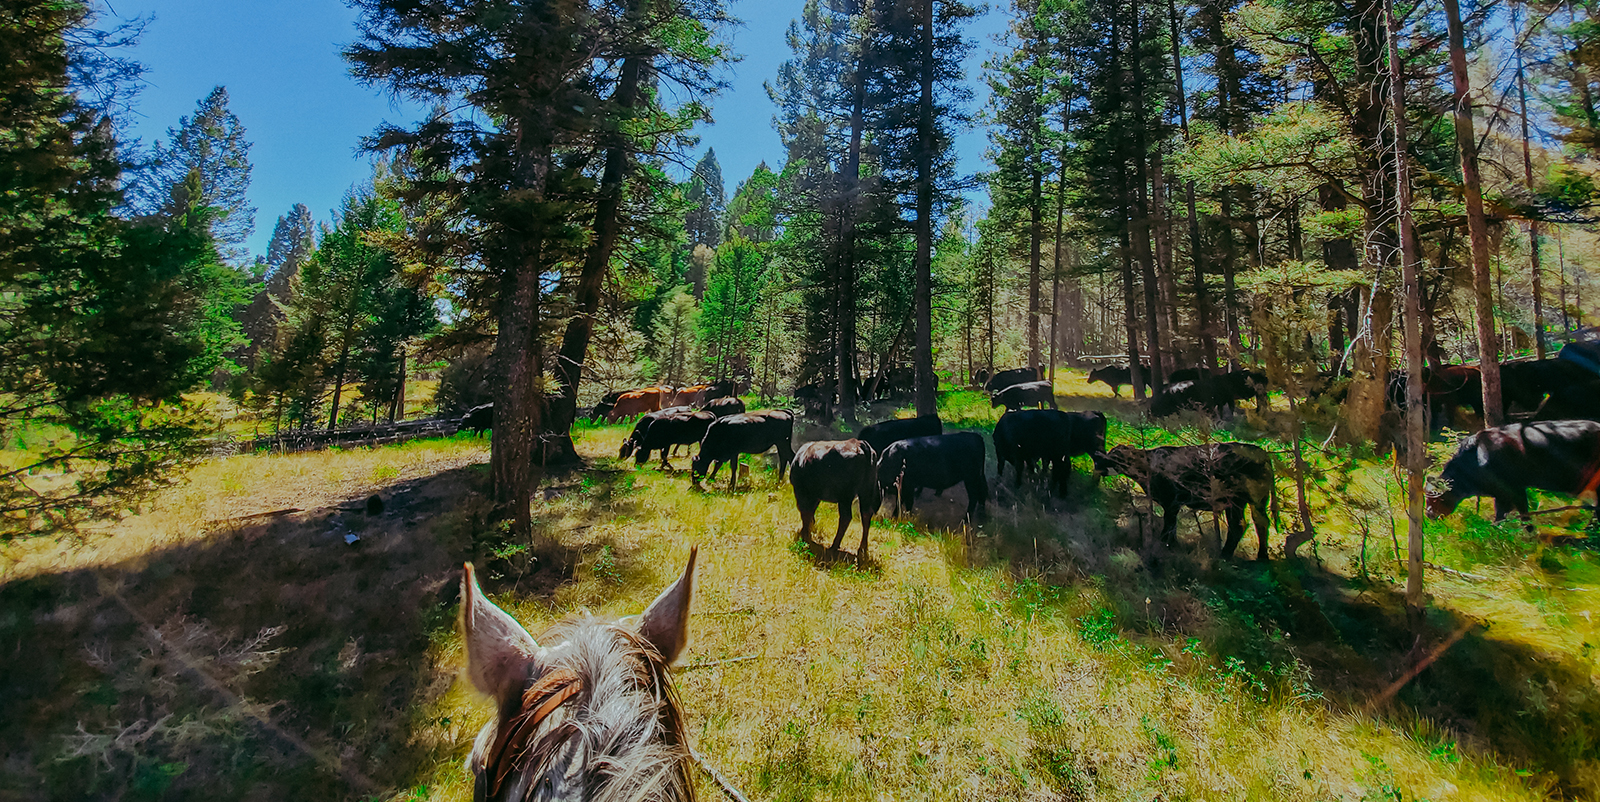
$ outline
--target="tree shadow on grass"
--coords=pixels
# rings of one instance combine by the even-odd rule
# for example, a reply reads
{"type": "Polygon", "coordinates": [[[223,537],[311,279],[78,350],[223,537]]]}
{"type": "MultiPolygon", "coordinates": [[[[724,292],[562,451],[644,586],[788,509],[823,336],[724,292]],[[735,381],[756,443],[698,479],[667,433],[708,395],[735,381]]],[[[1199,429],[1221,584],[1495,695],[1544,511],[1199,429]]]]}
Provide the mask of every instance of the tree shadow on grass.
{"type": "MultiPolygon", "coordinates": [[[[468,466],[386,488],[384,512],[367,516],[358,500],[306,512],[224,522],[203,538],[120,563],[35,576],[0,586],[0,798],[113,799],[350,799],[388,796],[443,760],[460,760],[473,735],[462,722],[415,720],[417,712],[449,690],[460,667],[428,660],[430,649],[454,627],[462,561],[477,560],[491,594],[514,587],[519,597],[547,597],[571,576],[571,560],[551,558],[544,569],[516,574],[494,553],[505,545],[491,524],[483,466],[468,466]]],[[[588,470],[551,476],[558,493],[582,492],[577,514],[598,518],[613,514],[632,481],[618,472],[588,470]]]]}
{"type": "MultiPolygon", "coordinates": [[[[1127,636],[1164,650],[1173,638],[1197,638],[1215,661],[1236,660],[1278,693],[1320,695],[1334,708],[1376,716],[1453,756],[1457,751],[1493,754],[1495,762],[1542,773],[1566,795],[1591,798],[1600,792],[1600,688],[1594,681],[1592,663],[1497,636],[1492,624],[1432,603],[1415,627],[1407,614],[1402,590],[1386,583],[1367,583],[1329,570],[1310,558],[1283,559],[1280,552],[1264,563],[1240,555],[1229,559],[1210,559],[1190,525],[1181,543],[1153,558],[1145,552],[1142,566],[1100,586],[1127,636]]],[[[1121,528],[1125,549],[1142,545],[1135,521],[1121,528]]],[[[1252,531],[1240,548],[1254,544],[1252,531]]],[[[1273,548],[1282,547],[1275,529],[1273,548]]]]}

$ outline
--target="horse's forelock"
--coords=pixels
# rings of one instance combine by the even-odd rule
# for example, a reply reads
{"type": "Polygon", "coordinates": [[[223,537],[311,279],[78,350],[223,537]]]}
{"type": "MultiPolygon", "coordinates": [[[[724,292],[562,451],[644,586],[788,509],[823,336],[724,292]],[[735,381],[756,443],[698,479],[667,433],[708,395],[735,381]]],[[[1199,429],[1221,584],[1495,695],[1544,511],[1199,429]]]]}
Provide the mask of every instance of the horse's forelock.
{"type": "Polygon", "coordinates": [[[505,777],[492,799],[558,799],[575,797],[593,800],[692,800],[693,787],[688,776],[688,754],[681,711],[663,659],[649,643],[630,629],[589,618],[557,625],[538,639],[545,643],[561,643],[548,651],[548,661],[539,677],[532,678],[521,708],[515,715],[487,726],[472,756],[472,766],[481,767],[479,783],[505,777]],[[537,731],[524,748],[494,751],[499,739],[488,730],[525,725],[546,695],[552,676],[564,683],[568,676],[578,689],[533,723],[537,731]],[[512,765],[485,765],[486,759],[514,760],[512,765]]]}

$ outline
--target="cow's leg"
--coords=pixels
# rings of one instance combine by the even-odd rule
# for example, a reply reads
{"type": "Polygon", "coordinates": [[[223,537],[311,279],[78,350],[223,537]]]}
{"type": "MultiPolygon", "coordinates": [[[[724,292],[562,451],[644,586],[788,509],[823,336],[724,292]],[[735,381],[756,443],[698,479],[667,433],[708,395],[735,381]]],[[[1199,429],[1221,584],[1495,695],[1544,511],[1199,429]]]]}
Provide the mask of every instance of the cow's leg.
{"type": "Polygon", "coordinates": [[[907,487],[903,486],[900,490],[900,506],[904,511],[908,513],[913,511],[915,502],[922,488],[918,487],[907,487]]]}
{"type": "Polygon", "coordinates": [[[740,473],[742,455],[736,455],[731,462],[730,492],[736,492],[740,473]]]}
{"type": "Polygon", "coordinates": [[[802,526],[798,534],[798,539],[803,542],[810,543],[810,536],[814,526],[816,510],[819,504],[819,499],[812,497],[797,490],[795,498],[798,511],[801,517],[802,526]]]}
{"type": "Polygon", "coordinates": [[[778,470],[778,481],[781,486],[784,479],[786,470],[792,462],[796,453],[788,440],[781,442],[778,446],[778,457],[779,461],[778,470]]]}
{"type": "Polygon", "coordinates": [[[1058,460],[1052,469],[1056,479],[1058,497],[1065,498],[1069,495],[1069,491],[1072,472],[1072,466],[1071,457],[1058,460]]]}
{"type": "Polygon", "coordinates": [[[1266,509],[1266,501],[1262,500],[1251,504],[1250,509],[1258,539],[1258,554],[1257,559],[1263,561],[1268,559],[1268,550],[1269,534],[1268,519],[1266,509]]]}
{"type": "Polygon", "coordinates": [[[852,511],[850,499],[838,503],[838,526],[835,538],[829,550],[838,552],[842,544],[843,538],[852,519],[852,511]]]}
{"type": "MultiPolygon", "coordinates": [[[[861,517],[862,535],[857,554],[857,567],[865,567],[868,559],[869,531],[875,510],[868,508],[872,500],[866,495],[861,495],[858,500],[861,517]]],[[[841,505],[841,509],[848,509],[848,501],[841,505]]],[[[841,528],[841,537],[844,530],[841,528]]]]}
{"type": "Polygon", "coordinates": [[[1225,512],[1228,528],[1227,537],[1222,549],[1222,558],[1229,558],[1234,554],[1243,534],[1244,526],[1242,511],[1236,507],[1229,507],[1225,512]]]}
{"type": "Polygon", "coordinates": [[[1512,491],[1502,496],[1494,496],[1495,506],[1496,522],[1501,521],[1513,512],[1519,513],[1526,519],[1531,521],[1527,493],[1525,489],[1519,491],[1512,491]]]}
{"type": "Polygon", "coordinates": [[[1170,547],[1176,545],[1176,533],[1179,513],[1181,505],[1176,503],[1163,506],[1163,519],[1162,540],[1163,544],[1170,547]]]}

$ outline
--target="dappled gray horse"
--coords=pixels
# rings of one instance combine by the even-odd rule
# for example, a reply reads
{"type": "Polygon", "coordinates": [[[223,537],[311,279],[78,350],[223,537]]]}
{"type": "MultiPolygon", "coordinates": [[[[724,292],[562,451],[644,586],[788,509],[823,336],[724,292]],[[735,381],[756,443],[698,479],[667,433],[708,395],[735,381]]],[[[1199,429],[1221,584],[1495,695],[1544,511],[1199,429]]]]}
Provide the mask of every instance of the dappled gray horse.
{"type": "Polygon", "coordinates": [[[686,644],[696,553],[692,549],[684,573],[633,622],[581,618],[561,622],[542,636],[551,646],[541,646],[518,622],[484,596],[469,563],[462,581],[461,624],[472,685],[495,701],[499,713],[478,735],[467,766],[475,781],[474,799],[486,802],[537,800],[692,800],[694,796],[682,716],[668,670],[686,644]]]}

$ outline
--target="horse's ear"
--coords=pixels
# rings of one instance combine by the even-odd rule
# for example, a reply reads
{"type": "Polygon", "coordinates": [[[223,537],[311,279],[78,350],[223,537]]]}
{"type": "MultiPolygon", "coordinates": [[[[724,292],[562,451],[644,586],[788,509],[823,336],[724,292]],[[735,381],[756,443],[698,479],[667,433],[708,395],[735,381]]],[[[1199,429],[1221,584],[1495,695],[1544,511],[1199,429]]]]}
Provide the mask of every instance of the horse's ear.
{"type": "Polygon", "coordinates": [[[467,653],[468,671],[472,683],[476,689],[502,704],[520,693],[537,660],[538,645],[532,636],[513,618],[484,596],[471,563],[465,563],[462,581],[460,625],[467,653]]]}
{"type": "Polygon", "coordinates": [[[640,634],[657,649],[669,665],[676,661],[686,646],[688,638],[688,624],[693,593],[693,579],[698,547],[692,547],[686,568],[678,580],[659,595],[642,614],[639,626],[640,634]]]}

